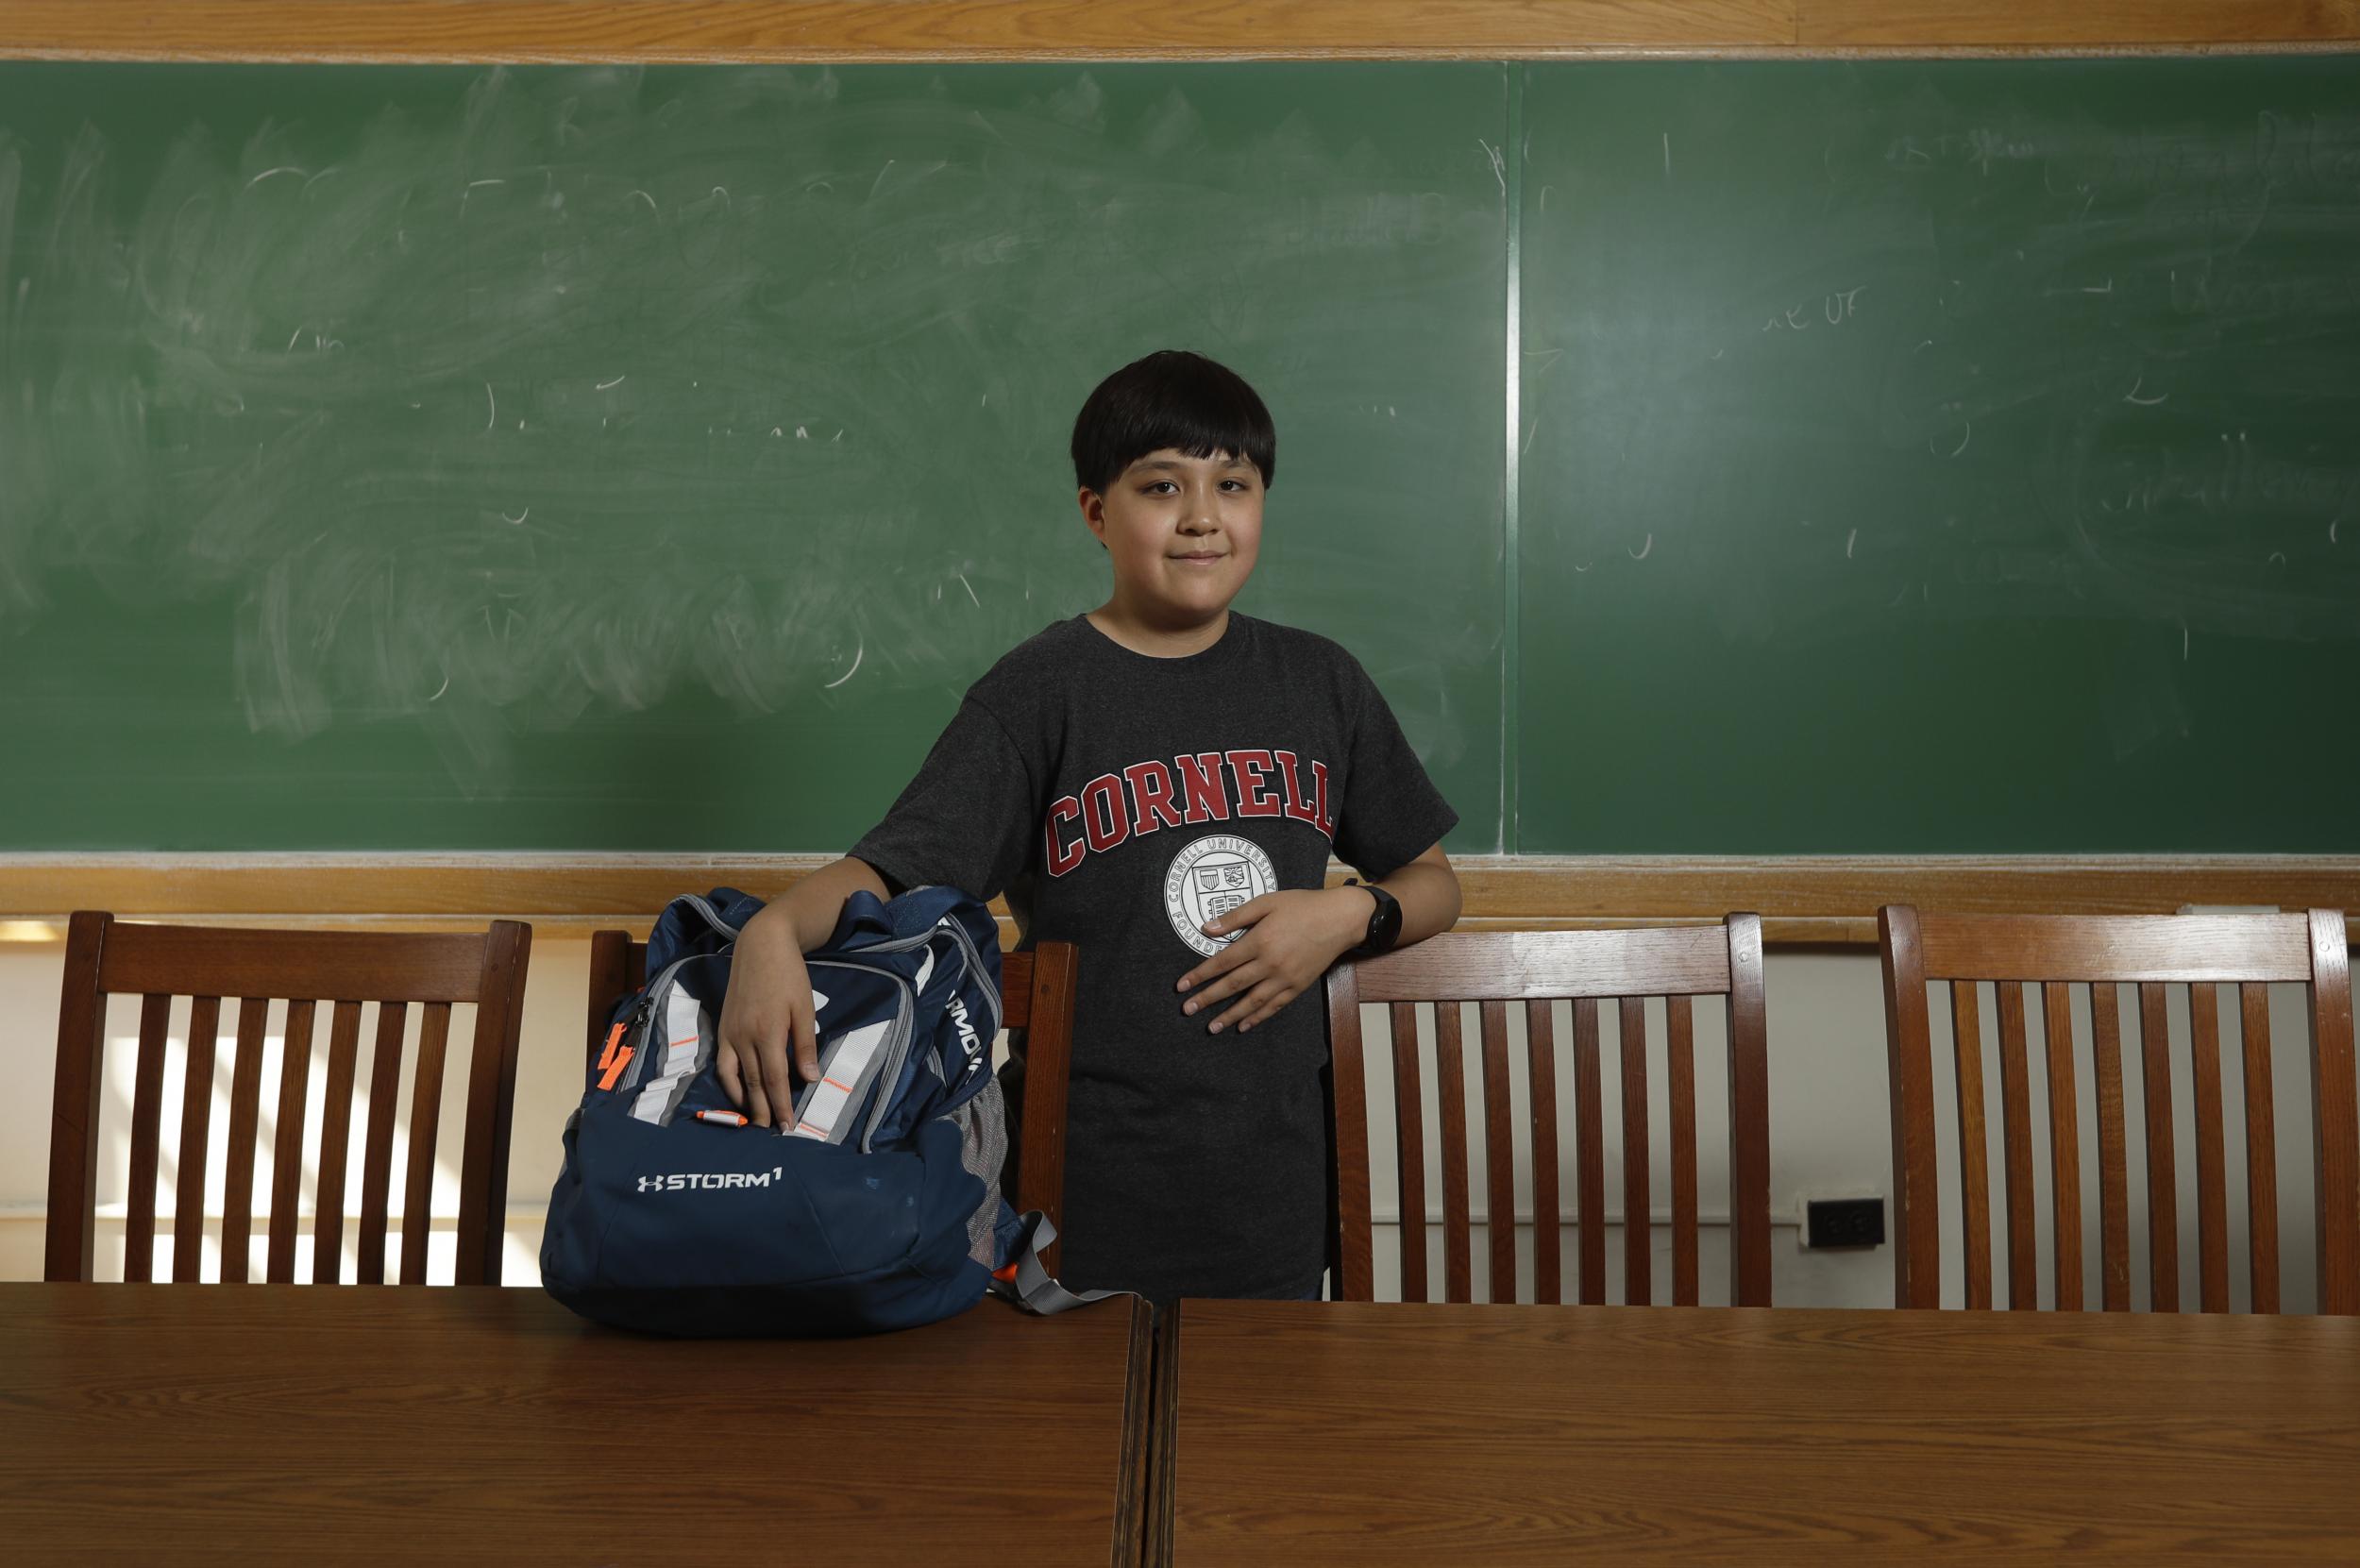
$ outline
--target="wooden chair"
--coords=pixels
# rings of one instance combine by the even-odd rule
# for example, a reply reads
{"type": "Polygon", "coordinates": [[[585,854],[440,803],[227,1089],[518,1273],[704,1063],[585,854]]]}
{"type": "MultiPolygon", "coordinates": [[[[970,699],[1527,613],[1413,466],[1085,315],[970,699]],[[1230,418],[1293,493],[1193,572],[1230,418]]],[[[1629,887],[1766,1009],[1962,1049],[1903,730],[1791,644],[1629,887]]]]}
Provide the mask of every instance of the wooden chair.
{"type": "Polygon", "coordinates": [[[2255,916],[1938,916],[1894,904],[1880,911],[1892,1111],[1896,1306],[1931,1308],[1940,1305],[1939,1205],[1928,982],[1947,982],[1953,1030],[1966,1307],[1992,1307],[1991,1220],[1979,982],[1993,983],[1998,1017],[2010,1307],[2038,1307],[2027,1015],[2038,984],[2048,1097],[2055,1307],[2082,1310],[2084,1297],[2082,1161],[2071,985],[2086,984],[2091,1009],[2103,1309],[2131,1307],[2125,1108],[2117,984],[2138,985],[2140,1085],[2145,1106],[2151,1306],[2178,1311],[2181,1271],[2166,986],[2183,983],[2189,991],[2201,1309],[2230,1309],[2217,986],[2235,984],[2243,1041],[2252,1309],[2279,1311],[2276,1159],[2267,986],[2305,984],[2310,995],[2321,1311],[2360,1313],[2360,1135],[2355,1129],[2353,1035],[2344,915],[2332,911],[2255,916]]]}
{"type": "MultiPolygon", "coordinates": [[[[1078,949],[1071,943],[1044,941],[1032,950],[1001,954],[1003,1027],[1025,1031],[1023,1114],[1016,1155],[1018,1189],[1011,1199],[1020,1212],[1040,1209],[1061,1232],[1063,1224],[1062,1203],[1068,1080],[1078,971],[1078,949]]],[[[623,931],[604,930],[593,935],[586,1023],[587,1064],[593,1072],[622,995],[644,984],[646,945],[623,931]]],[[[1045,1265],[1054,1273],[1061,1255],[1061,1242],[1054,1242],[1042,1252],[1045,1265]]]]}
{"type": "MultiPolygon", "coordinates": [[[[44,1274],[49,1281],[92,1279],[107,999],[114,993],[143,996],[130,1129],[125,1279],[151,1279],[165,1045],[174,997],[193,998],[176,1188],[172,1279],[190,1284],[200,1278],[211,1100],[222,998],[240,998],[228,1126],[222,1280],[246,1280],[267,1007],[273,998],[289,1001],[273,1154],[266,1279],[294,1281],[309,1068],[317,1003],[332,1003],[314,1222],[313,1283],[339,1280],[348,1146],[362,1003],[379,1003],[364,1142],[357,1272],[360,1284],[383,1283],[393,1148],[406,1008],[422,1004],[421,1040],[413,1072],[413,1107],[440,1106],[451,1005],[475,1003],[458,1220],[457,1284],[497,1284],[521,1008],[530,953],[529,926],[496,920],[484,935],[394,935],[126,924],[105,913],[76,912],[70,920],[64,969],[52,1131],[44,1274]]],[[[399,1283],[425,1283],[437,1119],[413,1108],[403,1192],[399,1283]]]]}
{"type": "Polygon", "coordinates": [[[1492,1301],[1513,1299],[1516,1274],[1507,1003],[1525,1000],[1529,1079],[1537,1299],[1561,1302],[1556,1066],[1550,1001],[1572,999],[1580,1303],[1606,1300],[1603,1117],[1597,1011],[1600,999],[1617,999],[1620,1012],[1626,1296],[1631,1306],[1652,1301],[1644,999],[1665,997],[1674,1254],[1672,1302],[1696,1304],[1698,1247],[1692,998],[1717,994],[1728,998],[1731,1163],[1730,1281],[1737,1306],[1769,1306],[1771,1294],[1766,1034],[1759,918],[1736,913],[1719,926],[1635,930],[1442,934],[1390,955],[1335,966],[1326,978],[1337,1120],[1340,1299],[1373,1301],[1374,1286],[1361,1003],[1391,1003],[1400,1192],[1404,1300],[1426,1300],[1424,1141],[1414,1003],[1435,1001],[1445,1242],[1445,1299],[1472,1300],[1467,1125],[1458,1002],[1479,1002],[1492,1301]]]}

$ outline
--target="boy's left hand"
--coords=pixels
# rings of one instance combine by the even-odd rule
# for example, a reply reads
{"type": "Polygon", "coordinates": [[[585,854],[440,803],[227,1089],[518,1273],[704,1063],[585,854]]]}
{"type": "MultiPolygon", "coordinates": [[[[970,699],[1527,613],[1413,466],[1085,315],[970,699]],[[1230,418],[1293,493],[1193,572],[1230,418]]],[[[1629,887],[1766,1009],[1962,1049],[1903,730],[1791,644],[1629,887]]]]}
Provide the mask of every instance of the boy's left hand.
{"type": "Polygon", "coordinates": [[[1215,1035],[1233,1024],[1241,1032],[1275,1013],[1323,975],[1340,954],[1363,939],[1372,908],[1371,898],[1355,887],[1274,891],[1251,900],[1200,928],[1211,936],[1245,932],[1181,978],[1176,989],[1194,993],[1182,1011],[1194,1017],[1232,995],[1241,997],[1208,1026],[1215,1035]]]}

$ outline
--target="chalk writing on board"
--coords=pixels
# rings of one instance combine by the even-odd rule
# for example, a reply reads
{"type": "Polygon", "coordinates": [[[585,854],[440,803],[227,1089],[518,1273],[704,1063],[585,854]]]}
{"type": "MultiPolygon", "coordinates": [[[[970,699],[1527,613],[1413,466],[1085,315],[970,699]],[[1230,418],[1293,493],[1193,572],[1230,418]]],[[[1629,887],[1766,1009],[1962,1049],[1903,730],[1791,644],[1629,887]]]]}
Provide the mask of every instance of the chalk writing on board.
{"type": "MultiPolygon", "coordinates": [[[[652,93],[637,71],[481,72],[449,113],[382,112],[347,138],[282,115],[236,135],[193,121],[157,144],[119,145],[100,112],[69,141],[20,139],[0,102],[0,378],[10,410],[0,447],[0,631],[38,627],[51,573],[92,570],[128,601],[184,596],[233,602],[235,695],[255,730],[297,736],[357,718],[419,717],[463,787],[498,789],[515,733],[708,692],[748,716],[853,702],[971,678],[995,652],[1103,594],[1103,568],[1081,538],[1064,446],[1075,407],[1115,358],[1177,342],[1239,361],[1290,411],[1327,396],[1327,346],[1366,337],[1371,308],[1490,275],[1497,204],[1292,114],[1220,136],[1178,86],[1131,103],[1086,71],[1016,106],[978,108],[935,83],[863,95],[828,71],[701,71],[694,93],[652,93]]],[[[1382,497],[1402,524],[1464,509],[1463,487],[1436,466],[1382,497]]],[[[1404,720],[1441,762],[1469,744],[1437,696],[1408,692],[1404,720]]]]}

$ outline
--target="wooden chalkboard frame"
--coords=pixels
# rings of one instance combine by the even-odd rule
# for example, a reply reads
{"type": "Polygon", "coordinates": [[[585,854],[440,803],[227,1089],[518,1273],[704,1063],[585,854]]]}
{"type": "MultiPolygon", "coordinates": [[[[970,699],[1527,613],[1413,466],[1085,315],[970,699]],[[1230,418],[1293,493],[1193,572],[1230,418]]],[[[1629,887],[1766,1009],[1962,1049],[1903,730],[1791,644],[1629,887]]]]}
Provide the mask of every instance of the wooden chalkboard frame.
{"type": "MultiPolygon", "coordinates": [[[[2187,905],[2340,909],[2360,918],[2360,856],[1985,856],[1604,857],[1475,855],[1456,859],[1466,903],[1461,929],[1567,929],[1713,921],[1731,909],[1762,913],[1770,944],[1875,945],[1877,906],[1895,901],[1949,913],[2173,914],[2187,905]]],[[[106,908],[123,917],[396,930],[478,930],[492,917],[530,919],[544,936],[577,936],[617,924],[644,928],[677,893],[730,885],[772,896],[835,857],[824,854],[23,854],[0,856],[0,940],[57,940],[71,909],[106,908]]],[[[1349,873],[1331,865],[1331,885],[1349,873]]]]}
{"type": "Polygon", "coordinates": [[[0,58],[277,62],[888,61],[892,60],[1551,59],[1604,55],[2115,52],[2348,46],[2360,42],[2360,0],[2285,0],[2231,6],[2213,0],[2093,0],[2071,6],[2019,0],[1967,7],[1933,0],[1252,0],[1183,7],[1099,0],[14,0],[0,15],[0,58]]]}
{"type": "MultiPolygon", "coordinates": [[[[890,6],[847,0],[18,0],[0,13],[0,59],[286,62],[868,61],[893,60],[1547,59],[1593,57],[2083,54],[2338,50],[2360,46],[2360,0],[2299,0],[2227,8],[2212,0],[2098,0],[2072,8],[2018,0],[1965,8],[1941,0],[1297,0],[1175,8],[1089,0],[905,0],[890,6]]],[[[1573,926],[1712,919],[1734,907],[1760,911],[1773,943],[1873,943],[1875,906],[1893,900],[1947,911],[2167,912],[2189,902],[2360,909],[2360,856],[1461,857],[1468,926],[1573,926]]],[[[437,929],[521,915],[554,934],[647,919],[680,888],[732,882],[775,893],[829,856],[27,854],[0,859],[0,936],[39,939],[71,908],[104,907],[130,916],[437,929]]]]}

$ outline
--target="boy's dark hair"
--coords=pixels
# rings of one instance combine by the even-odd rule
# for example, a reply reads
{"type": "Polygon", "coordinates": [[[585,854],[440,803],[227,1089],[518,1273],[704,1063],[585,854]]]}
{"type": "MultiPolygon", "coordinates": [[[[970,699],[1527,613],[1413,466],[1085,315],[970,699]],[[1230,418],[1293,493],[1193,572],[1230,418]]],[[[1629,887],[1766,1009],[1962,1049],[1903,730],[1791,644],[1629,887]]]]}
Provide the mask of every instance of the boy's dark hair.
{"type": "Polygon", "coordinates": [[[1168,447],[1199,458],[1223,453],[1253,463],[1267,488],[1274,479],[1275,435],[1272,418],[1262,400],[1241,377],[1212,360],[1188,351],[1167,349],[1149,354],[1106,377],[1088,396],[1076,420],[1070,447],[1079,485],[1103,495],[1131,464],[1155,451],[1168,447]]]}

